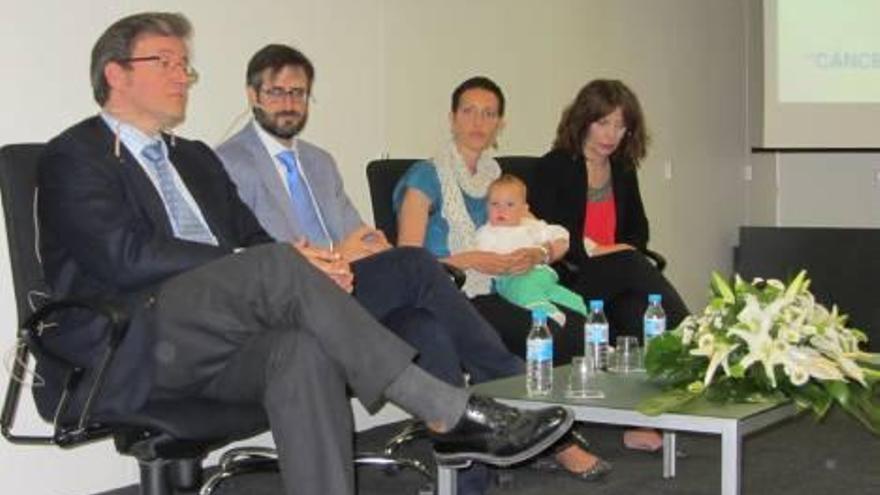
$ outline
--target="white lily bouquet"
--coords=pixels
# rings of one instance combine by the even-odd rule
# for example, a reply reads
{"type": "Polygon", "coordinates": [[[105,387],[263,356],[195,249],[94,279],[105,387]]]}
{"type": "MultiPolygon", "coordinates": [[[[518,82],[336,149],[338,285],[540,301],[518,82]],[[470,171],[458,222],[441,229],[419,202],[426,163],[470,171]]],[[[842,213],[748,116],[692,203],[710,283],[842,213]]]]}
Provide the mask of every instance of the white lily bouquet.
{"type": "Polygon", "coordinates": [[[787,286],[780,281],[756,279],[749,284],[737,275],[730,281],[713,272],[711,285],[712,299],[702,314],[687,317],[678,328],[651,341],[645,359],[648,375],[666,385],[666,391],[642,402],[639,407],[640,412],[653,415],[679,410],[699,396],[714,402],[742,402],[792,400],[802,408],[809,409],[820,419],[836,403],[876,434],[880,435],[880,398],[878,394],[880,379],[880,354],[864,353],[859,346],[868,343],[864,332],[846,326],[846,316],[839,314],[835,305],[830,311],[816,300],[809,290],[810,283],[804,270],[787,286]]]}

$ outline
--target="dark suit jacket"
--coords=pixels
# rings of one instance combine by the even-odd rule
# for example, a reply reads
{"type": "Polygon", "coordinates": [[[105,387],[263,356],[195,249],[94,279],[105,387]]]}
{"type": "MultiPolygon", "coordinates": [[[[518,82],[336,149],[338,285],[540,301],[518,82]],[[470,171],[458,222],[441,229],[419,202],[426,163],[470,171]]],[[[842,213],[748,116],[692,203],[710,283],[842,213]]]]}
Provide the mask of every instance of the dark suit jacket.
{"type": "MultiPolygon", "coordinates": [[[[572,241],[566,257],[567,261],[580,265],[590,261],[582,244],[586,207],[587,175],[583,155],[573,158],[568,152],[557,149],[549,152],[541,158],[528,192],[530,208],[535,216],[550,223],[560,224],[569,230],[572,241]]],[[[617,161],[612,161],[612,186],[614,194],[617,226],[615,234],[616,242],[630,244],[642,251],[646,250],[649,237],[649,226],[640,194],[636,170],[617,161]]]]}
{"type": "MultiPolygon", "coordinates": [[[[114,135],[100,117],[92,117],[77,124],[50,141],[40,164],[38,205],[44,273],[56,297],[79,297],[112,299],[124,303],[134,316],[130,330],[113,363],[105,394],[99,403],[97,411],[126,411],[139,407],[148,395],[152,378],[151,306],[156,289],[164,280],[230,253],[236,248],[271,241],[239,197],[216,155],[204,143],[165,136],[172,162],[200,208],[219,244],[214,246],[175,239],[162,201],[151,181],[131,154],[121,145],[119,158],[114,153],[114,135]]],[[[96,350],[106,338],[102,323],[90,315],[71,313],[63,318],[58,329],[47,333],[46,344],[66,358],[85,366],[95,364],[96,350]]],[[[48,388],[37,395],[41,413],[54,406],[56,391],[48,388]]],[[[44,373],[53,374],[58,371],[43,366],[44,373]]]]}

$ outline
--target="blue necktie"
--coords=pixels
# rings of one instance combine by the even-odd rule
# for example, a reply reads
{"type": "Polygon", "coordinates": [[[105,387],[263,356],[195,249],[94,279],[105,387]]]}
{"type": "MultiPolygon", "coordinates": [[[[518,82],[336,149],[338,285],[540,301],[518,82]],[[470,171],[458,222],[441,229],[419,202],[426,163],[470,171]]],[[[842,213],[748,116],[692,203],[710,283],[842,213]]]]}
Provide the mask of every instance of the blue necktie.
{"type": "Polygon", "coordinates": [[[326,237],[320,220],[313,204],[311,194],[298,169],[296,156],[292,151],[288,150],[278,153],[277,157],[284,166],[287,184],[294,212],[306,238],[311,244],[324,245],[329,241],[326,237]]]}
{"type": "Polygon", "coordinates": [[[176,237],[186,240],[208,244],[216,244],[207,227],[202,222],[186,201],[175,183],[172,173],[169,169],[170,165],[165,156],[164,150],[159,140],[143,148],[141,154],[154,169],[158,180],[161,195],[170,214],[176,237]]]}

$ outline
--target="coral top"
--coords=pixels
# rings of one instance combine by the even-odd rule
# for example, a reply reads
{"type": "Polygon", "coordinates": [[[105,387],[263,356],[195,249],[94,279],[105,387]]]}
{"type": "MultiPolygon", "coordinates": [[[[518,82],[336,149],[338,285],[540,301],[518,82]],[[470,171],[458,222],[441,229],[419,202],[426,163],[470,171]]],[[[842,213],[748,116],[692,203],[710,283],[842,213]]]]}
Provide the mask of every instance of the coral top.
{"type": "Polygon", "coordinates": [[[584,237],[590,239],[598,245],[610,245],[616,243],[615,237],[617,217],[616,216],[614,195],[611,191],[602,201],[594,202],[587,202],[585,206],[584,227],[584,237]]]}

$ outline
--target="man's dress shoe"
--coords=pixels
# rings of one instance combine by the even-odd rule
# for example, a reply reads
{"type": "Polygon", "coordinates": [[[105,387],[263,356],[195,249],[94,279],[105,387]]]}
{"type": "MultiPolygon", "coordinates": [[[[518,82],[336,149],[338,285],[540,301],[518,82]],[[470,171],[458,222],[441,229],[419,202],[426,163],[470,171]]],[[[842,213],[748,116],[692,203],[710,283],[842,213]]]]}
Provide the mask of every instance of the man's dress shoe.
{"type": "Polygon", "coordinates": [[[445,433],[432,433],[436,460],[440,464],[450,465],[465,464],[469,461],[477,461],[498,466],[506,466],[524,461],[546,449],[566,433],[572,425],[573,415],[568,409],[561,407],[550,407],[537,410],[525,411],[510,407],[488,398],[472,395],[462,417],[453,429],[445,433]]]}

